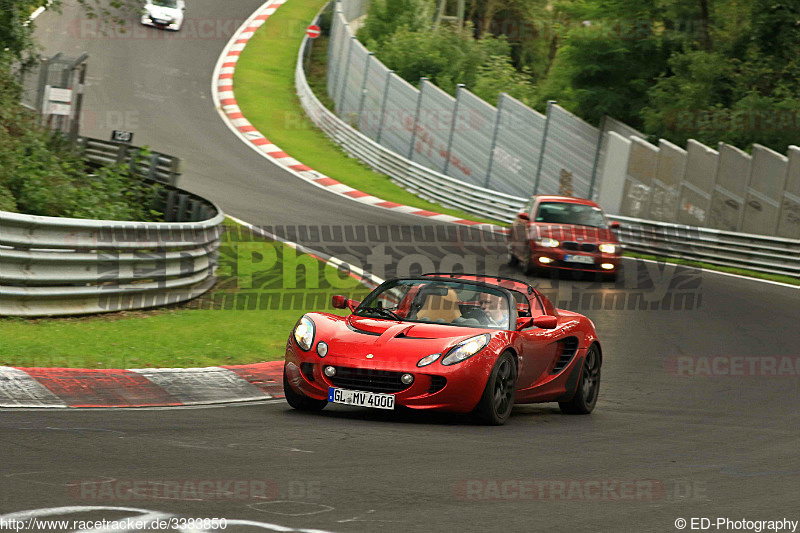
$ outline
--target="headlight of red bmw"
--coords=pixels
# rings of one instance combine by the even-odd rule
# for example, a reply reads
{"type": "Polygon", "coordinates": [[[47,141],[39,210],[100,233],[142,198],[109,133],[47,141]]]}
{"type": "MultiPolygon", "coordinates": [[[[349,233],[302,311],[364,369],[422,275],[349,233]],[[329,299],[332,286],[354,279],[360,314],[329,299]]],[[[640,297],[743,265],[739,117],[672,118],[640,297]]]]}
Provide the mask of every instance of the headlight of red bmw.
{"type": "Polygon", "coordinates": [[[296,325],[293,333],[295,340],[303,351],[309,351],[313,343],[315,332],[315,326],[313,321],[307,316],[303,316],[296,325]]]}
{"type": "Polygon", "coordinates": [[[462,341],[453,347],[441,361],[441,364],[447,366],[459,363],[471,357],[481,351],[489,342],[491,338],[489,334],[481,334],[462,341]]]}
{"type": "Polygon", "coordinates": [[[616,245],[612,244],[599,244],[599,249],[602,253],[613,254],[616,252],[616,245]]]}

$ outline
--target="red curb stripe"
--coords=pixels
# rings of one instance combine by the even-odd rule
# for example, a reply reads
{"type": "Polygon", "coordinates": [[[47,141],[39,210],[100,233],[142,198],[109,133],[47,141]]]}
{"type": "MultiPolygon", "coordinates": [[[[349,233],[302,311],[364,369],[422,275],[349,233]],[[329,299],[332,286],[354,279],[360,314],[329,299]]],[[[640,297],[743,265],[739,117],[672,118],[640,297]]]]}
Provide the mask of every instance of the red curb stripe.
{"type": "Polygon", "coordinates": [[[250,38],[243,38],[243,39],[236,40],[234,44],[244,44],[248,43],[249,39],[250,38]]]}
{"type": "Polygon", "coordinates": [[[340,182],[336,180],[329,177],[326,177],[315,180],[315,183],[325,186],[329,186],[336,185],[340,184],[340,182]]]}
{"type": "Polygon", "coordinates": [[[284,397],[282,381],[283,361],[273,361],[275,362],[260,363],[248,365],[224,366],[223,367],[235,373],[240,377],[264,392],[274,397],[284,397]]]}
{"type": "MultiPolygon", "coordinates": [[[[265,21],[272,15],[268,14],[263,14],[258,16],[253,20],[261,20],[265,21]]],[[[271,7],[273,6],[268,6],[271,7]]]]}
{"type": "Polygon", "coordinates": [[[237,128],[241,133],[253,132],[257,131],[255,127],[251,125],[246,125],[242,126],[240,126],[237,128]]]}
{"type": "Polygon", "coordinates": [[[481,222],[463,219],[460,219],[453,222],[456,223],[466,225],[478,225],[482,224],[481,222]]]}
{"type": "Polygon", "coordinates": [[[221,102],[220,102],[222,106],[233,105],[237,105],[237,102],[235,98],[229,98],[227,99],[222,99],[221,102]]]}
{"type": "Polygon", "coordinates": [[[290,157],[285,152],[281,151],[276,151],[268,154],[269,155],[274,158],[283,158],[290,157]]]}
{"type": "Polygon", "coordinates": [[[260,146],[270,144],[269,140],[263,137],[261,138],[252,139],[251,142],[256,145],[260,146]]]}
{"type": "MultiPolygon", "coordinates": [[[[276,10],[282,6],[282,4],[278,3],[274,4],[273,4],[267,7],[267,9],[272,8],[276,9],[276,10]]],[[[268,18],[271,15],[267,15],[268,18]]]]}
{"type": "Polygon", "coordinates": [[[225,62],[227,63],[223,63],[221,68],[235,68],[237,63],[238,62],[225,62]]]}
{"type": "Polygon", "coordinates": [[[371,196],[370,195],[362,191],[356,190],[352,190],[354,191],[345,192],[344,194],[353,198],[359,198],[367,196],[371,196]]]}
{"type": "Polygon", "coordinates": [[[236,51],[230,50],[227,55],[230,56],[239,56],[241,53],[241,51],[236,51]]]}
{"type": "Polygon", "coordinates": [[[233,91],[233,85],[220,85],[222,86],[218,86],[218,92],[231,91],[233,91]]]}
{"type": "Polygon", "coordinates": [[[296,171],[309,171],[313,170],[313,169],[303,164],[298,164],[287,167],[296,171]]]}
{"type": "Polygon", "coordinates": [[[183,405],[177,399],[139,374],[127,370],[107,369],[98,370],[90,369],[43,368],[20,368],[52,392],[70,407],[115,407],[170,406],[183,405]]]}
{"type": "Polygon", "coordinates": [[[219,79],[232,79],[233,77],[233,73],[225,73],[219,75],[219,79]]]}
{"type": "Polygon", "coordinates": [[[415,211],[410,214],[427,217],[429,217],[441,215],[438,213],[426,210],[418,210],[420,211],[415,211]]]}
{"type": "Polygon", "coordinates": [[[393,208],[402,207],[402,204],[397,203],[388,201],[385,201],[374,204],[377,206],[388,208],[393,208]]]}
{"type": "Polygon", "coordinates": [[[258,30],[260,28],[257,26],[250,26],[243,31],[248,32],[254,32],[258,30]]]}
{"type": "Polygon", "coordinates": [[[227,114],[228,118],[232,119],[232,120],[245,118],[241,112],[233,112],[227,114]]]}

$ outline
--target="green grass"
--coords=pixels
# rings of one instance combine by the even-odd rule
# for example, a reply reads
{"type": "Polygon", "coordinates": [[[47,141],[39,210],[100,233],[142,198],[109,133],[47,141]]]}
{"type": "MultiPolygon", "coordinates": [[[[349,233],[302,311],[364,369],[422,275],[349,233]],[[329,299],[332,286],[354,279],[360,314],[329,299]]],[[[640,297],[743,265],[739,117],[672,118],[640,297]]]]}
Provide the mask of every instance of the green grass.
{"type": "MultiPolygon", "coordinates": [[[[308,119],[295,92],[294,75],[296,60],[304,30],[327,0],[306,0],[286,3],[262,25],[250,41],[238,60],[234,78],[234,87],[237,103],[248,120],[272,142],[293,157],[318,171],[352,187],[385,200],[473,220],[503,225],[507,224],[473,215],[425,201],[390,181],[388,177],[372,170],[366,165],[346,154],[308,119]]],[[[326,46],[322,43],[316,43],[313,61],[317,63],[312,70],[315,78],[312,83],[319,98],[324,95],[324,82],[319,82],[320,68],[323,74],[326,46]]]]}
{"type": "Polygon", "coordinates": [[[735,274],[743,276],[800,286],[800,279],[793,277],[782,275],[778,275],[738,268],[712,264],[705,262],[651,255],[632,252],[624,252],[624,256],[682,265],[735,274]]]}
{"type": "Polygon", "coordinates": [[[330,308],[330,295],[341,293],[360,300],[369,291],[352,278],[337,278],[336,270],[279,243],[264,241],[238,242],[227,232],[221,247],[219,281],[213,290],[190,303],[165,309],[125,312],[78,318],[31,319],[9,318],[0,319],[0,365],[21,366],[98,368],[185,367],[239,364],[276,360],[283,357],[285,344],[292,327],[305,311],[320,310],[342,313],[330,308]],[[268,308],[248,310],[245,303],[255,304],[257,298],[268,308]],[[287,295],[282,306],[275,296],[287,295]]]}

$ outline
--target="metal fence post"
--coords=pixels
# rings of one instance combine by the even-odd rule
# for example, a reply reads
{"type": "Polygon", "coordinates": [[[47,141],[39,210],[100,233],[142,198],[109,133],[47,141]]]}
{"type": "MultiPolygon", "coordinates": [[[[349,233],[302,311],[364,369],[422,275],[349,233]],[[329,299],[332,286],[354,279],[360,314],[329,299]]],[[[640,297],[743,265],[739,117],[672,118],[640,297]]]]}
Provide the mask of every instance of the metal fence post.
{"type": "Polygon", "coordinates": [[[386,107],[390,85],[392,78],[393,70],[387,70],[386,81],[384,89],[384,93],[382,97],[382,101],[377,135],[376,142],[380,144],[384,123],[385,119],[386,107]]]}
{"type": "MultiPolygon", "coordinates": [[[[333,94],[328,95],[333,99],[337,98],[338,88],[338,84],[341,71],[341,62],[343,51],[345,47],[344,43],[341,43],[337,56],[331,64],[335,64],[336,66],[335,74],[332,81],[331,86],[333,94]]],[[[332,45],[334,41],[338,39],[338,32],[332,32],[331,45],[332,45]]],[[[339,8],[334,15],[337,19],[343,18],[341,10],[339,8]]],[[[342,26],[341,22],[336,29],[342,26]]],[[[329,54],[329,60],[332,55],[329,54]]]]}
{"type": "Polygon", "coordinates": [[[484,187],[488,188],[490,182],[490,178],[493,165],[495,148],[496,148],[498,134],[501,120],[502,108],[502,104],[505,99],[504,97],[505,93],[501,93],[498,98],[498,103],[496,111],[495,121],[489,156],[489,160],[486,175],[484,182],[484,187]]]}
{"type": "Polygon", "coordinates": [[[457,122],[457,117],[460,97],[465,86],[464,84],[458,84],[457,86],[456,97],[453,112],[453,117],[449,134],[446,152],[446,159],[443,174],[447,174],[451,157],[451,153],[455,129],[457,122]]]}
{"type": "Polygon", "coordinates": [[[349,75],[349,69],[352,52],[356,38],[355,36],[351,36],[349,43],[347,58],[345,65],[344,76],[342,83],[341,93],[339,96],[339,109],[338,114],[341,115],[343,110],[342,109],[346,92],[346,88],[349,75]]]}
{"type": "Polygon", "coordinates": [[[535,196],[538,192],[538,190],[545,151],[551,115],[552,107],[556,102],[555,100],[549,100],[547,104],[546,117],[542,138],[539,157],[535,179],[533,193],[535,196]]]}
{"type": "Polygon", "coordinates": [[[71,71],[72,74],[77,68],[78,74],[77,84],[73,87],[75,95],[73,109],[71,110],[70,125],[68,135],[69,141],[74,144],[78,137],[80,126],[80,116],[82,109],[84,88],[87,66],[86,61],[89,56],[85,51],[73,64],[71,71]]]}
{"type": "Polygon", "coordinates": [[[598,138],[594,160],[592,174],[591,176],[587,198],[591,201],[593,198],[594,190],[600,159],[604,136],[606,121],[606,115],[603,115],[600,122],[599,129],[598,138]]]}
{"type": "Polygon", "coordinates": [[[361,86],[361,90],[358,111],[358,118],[359,130],[361,130],[361,126],[363,107],[365,102],[365,98],[367,93],[366,87],[368,79],[369,69],[370,63],[375,53],[369,52],[365,63],[365,67],[364,74],[361,86]]]}
{"type": "Polygon", "coordinates": [[[420,113],[423,94],[423,88],[426,81],[429,79],[423,76],[420,80],[420,85],[418,99],[415,112],[415,116],[412,128],[412,133],[408,156],[409,160],[413,161],[414,145],[416,139],[416,135],[420,113]]]}

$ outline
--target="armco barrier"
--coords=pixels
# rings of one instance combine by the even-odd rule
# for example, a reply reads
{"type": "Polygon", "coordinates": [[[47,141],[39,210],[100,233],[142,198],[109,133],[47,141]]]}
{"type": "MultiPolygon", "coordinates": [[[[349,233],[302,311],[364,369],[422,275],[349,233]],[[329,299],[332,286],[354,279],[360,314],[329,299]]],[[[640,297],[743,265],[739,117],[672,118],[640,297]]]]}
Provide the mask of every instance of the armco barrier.
{"type": "Polygon", "coordinates": [[[77,219],[37,216],[0,211],[0,316],[41,316],[74,315],[146,308],[185,301],[201,295],[215,284],[215,271],[224,215],[213,203],[175,187],[163,184],[158,207],[165,213],[166,222],[152,223],[77,219]]]}
{"type": "MultiPolygon", "coordinates": [[[[310,89],[305,76],[302,60],[308,41],[305,37],[299,53],[295,74],[296,91],[306,112],[313,122],[348,153],[388,176],[394,181],[423,198],[485,217],[506,221],[511,221],[527,202],[526,198],[509,195],[472,185],[431,170],[407,159],[382,146],[344,122],[322,104],[310,89]]],[[[648,254],[689,259],[724,266],[744,268],[765,273],[800,276],[800,241],[760,235],[751,235],[705,228],[619,216],[610,216],[622,224],[619,233],[620,239],[629,250],[648,254]]],[[[639,141],[611,133],[612,142],[629,143],[639,141]]],[[[627,157],[616,163],[626,166],[627,157]]],[[[649,198],[649,191],[641,199],[646,202],[649,198]]],[[[664,173],[664,182],[669,181],[664,173]]]]}
{"type": "Polygon", "coordinates": [[[645,220],[620,216],[610,216],[612,220],[619,222],[621,226],[617,233],[626,250],[660,256],[679,258],[723,266],[747,269],[760,272],[798,277],[800,273],[800,241],[767,236],[730,232],[700,227],[645,220]]]}

